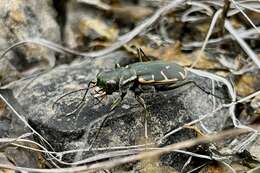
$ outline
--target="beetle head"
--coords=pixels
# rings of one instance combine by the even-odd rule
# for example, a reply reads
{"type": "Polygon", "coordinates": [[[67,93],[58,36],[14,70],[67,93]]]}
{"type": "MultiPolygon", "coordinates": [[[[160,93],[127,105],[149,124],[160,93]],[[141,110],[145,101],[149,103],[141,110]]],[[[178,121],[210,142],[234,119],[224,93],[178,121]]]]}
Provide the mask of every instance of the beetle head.
{"type": "Polygon", "coordinates": [[[96,86],[101,87],[99,88],[103,88],[104,91],[108,94],[112,94],[114,92],[118,91],[119,87],[118,88],[119,83],[118,76],[115,72],[111,71],[107,71],[109,72],[102,72],[97,75],[97,79],[96,86]]]}

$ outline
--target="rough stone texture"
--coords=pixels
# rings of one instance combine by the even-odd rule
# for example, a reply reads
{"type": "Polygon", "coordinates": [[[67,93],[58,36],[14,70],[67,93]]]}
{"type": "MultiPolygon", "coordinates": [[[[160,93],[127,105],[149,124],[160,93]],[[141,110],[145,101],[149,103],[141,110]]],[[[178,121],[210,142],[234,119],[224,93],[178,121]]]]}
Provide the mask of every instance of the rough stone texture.
{"type": "MultiPolygon", "coordinates": [[[[108,98],[104,105],[100,104],[95,105],[96,100],[89,94],[86,103],[78,115],[64,116],[66,113],[70,112],[77,103],[82,94],[78,93],[72,94],[64,98],[56,105],[54,110],[51,108],[54,101],[65,93],[82,88],[86,87],[89,80],[93,80],[98,72],[106,68],[113,68],[115,63],[127,60],[122,56],[113,54],[93,61],[86,61],[71,65],[65,65],[58,67],[34,80],[22,94],[17,99],[26,111],[28,112],[27,117],[32,126],[44,136],[57,150],[72,149],[78,148],[83,146],[87,147],[96,129],[92,129],[92,132],[87,140],[85,134],[91,121],[103,116],[107,113],[113,100],[119,95],[116,93],[108,98]]],[[[142,95],[147,105],[150,116],[148,118],[148,132],[149,140],[153,141],[160,138],[169,131],[210,112],[213,108],[212,98],[203,92],[195,86],[191,85],[187,85],[176,89],[162,92],[152,93],[146,93],[142,95]]],[[[142,107],[135,99],[132,93],[128,93],[126,97],[113,112],[103,128],[93,147],[123,146],[141,144],[144,140],[144,112],[142,107]]],[[[204,120],[203,123],[208,129],[215,131],[222,129],[228,116],[228,110],[221,110],[216,114],[204,120]]],[[[179,170],[187,160],[188,156],[178,157],[182,154],[177,155],[171,154],[162,158],[164,163],[174,166],[179,170]]],[[[186,129],[173,135],[169,139],[167,143],[173,143],[194,137],[194,133],[190,130],[186,129]]],[[[210,82],[203,78],[189,74],[189,78],[194,80],[203,87],[209,90],[210,86],[210,82]]],[[[8,86],[16,92],[23,83],[19,81],[8,86]]],[[[223,90],[220,88],[216,88],[216,95],[223,96],[223,90]]],[[[217,99],[217,103],[222,101],[217,99]]]]}
{"type": "Polygon", "coordinates": [[[66,46],[73,49],[78,48],[86,49],[91,44],[95,41],[101,41],[99,40],[108,41],[113,41],[117,38],[118,34],[118,30],[113,23],[112,18],[105,18],[104,15],[105,12],[96,8],[94,8],[85,3],[80,3],[73,0],[69,0],[65,7],[66,13],[66,19],[64,28],[63,37],[62,37],[64,41],[66,46]]]}
{"type": "Polygon", "coordinates": [[[0,138],[5,137],[9,136],[8,135],[8,132],[10,128],[10,122],[8,120],[0,118],[0,138]]]}
{"type": "MultiPolygon", "coordinates": [[[[58,26],[55,20],[55,12],[52,7],[52,0],[40,0],[36,1],[32,0],[1,0],[0,3],[0,50],[6,49],[6,48],[14,43],[30,38],[45,38],[51,41],[59,43],[60,41],[60,31],[58,26]]],[[[27,45],[15,50],[15,54],[11,58],[16,67],[23,69],[26,64],[36,62],[43,59],[43,60],[51,65],[55,62],[54,57],[55,53],[45,48],[31,45],[27,45]]]]}
{"type": "Polygon", "coordinates": [[[29,151],[22,149],[17,148],[19,147],[9,147],[5,150],[5,154],[8,158],[10,160],[16,165],[23,166],[21,167],[26,167],[37,168],[38,167],[37,160],[37,153],[33,152],[27,152],[29,151]]]}
{"type": "Polygon", "coordinates": [[[9,61],[5,59],[1,59],[3,60],[0,60],[0,86],[2,86],[11,82],[19,79],[20,78],[20,74],[19,73],[13,66],[14,65],[11,65],[9,61]]]}

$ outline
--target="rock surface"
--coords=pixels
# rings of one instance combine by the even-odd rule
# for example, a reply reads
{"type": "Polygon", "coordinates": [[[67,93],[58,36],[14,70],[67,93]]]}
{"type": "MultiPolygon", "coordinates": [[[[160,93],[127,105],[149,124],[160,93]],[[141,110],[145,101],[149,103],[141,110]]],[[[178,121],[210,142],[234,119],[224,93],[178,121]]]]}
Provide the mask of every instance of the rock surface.
{"type": "MultiPolygon", "coordinates": [[[[98,123],[91,127],[91,133],[87,135],[90,123],[107,114],[114,99],[118,97],[117,93],[110,96],[101,104],[96,104],[97,101],[89,94],[87,98],[86,103],[78,114],[67,116],[64,115],[71,111],[79,101],[83,93],[75,93],[67,96],[60,100],[52,110],[53,102],[65,93],[86,87],[89,81],[94,79],[97,73],[107,68],[113,68],[115,63],[129,63],[129,59],[117,52],[102,58],[97,59],[92,61],[88,60],[70,65],[64,65],[56,68],[49,72],[42,75],[32,82],[27,89],[22,92],[18,99],[24,110],[28,112],[27,117],[30,124],[46,138],[53,146],[57,150],[78,149],[84,147],[88,147],[94,135],[97,131],[98,123]]],[[[172,90],[154,93],[146,93],[142,95],[148,108],[148,133],[149,141],[153,141],[157,140],[171,130],[180,126],[210,112],[213,108],[212,96],[207,95],[195,86],[191,85],[185,85],[185,86],[172,90]]],[[[141,144],[144,140],[144,118],[145,113],[141,105],[135,99],[132,93],[128,93],[126,97],[111,114],[102,129],[99,136],[93,145],[94,148],[101,147],[125,146],[141,144]]],[[[221,110],[216,114],[204,120],[202,124],[210,130],[215,131],[222,129],[228,116],[228,110],[221,110]]],[[[167,143],[172,143],[195,137],[194,131],[186,129],[177,133],[170,137],[167,143]]],[[[188,158],[188,156],[178,157],[178,161],[172,159],[177,157],[173,154],[163,157],[163,163],[174,165],[177,169],[181,168],[188,158]]],[[[210,90],[210,82],[204,78],[189,74],[188,77],[194,80],[204,88],[210,90]]],[[[16,92],[19,91],[25,81],[17,81],[8,86],[16,92]]],[[[216,94],[223,96],[223,90],[220,88],[216,88],[216,94]]],[[[217,103],[222,101],[217,99],[217,103]]]]}
{"type": "MultiPolygon", "coordinates": [[[[55,19],[55,12],[52,6],[52,1],[48,0],[41,0],[37,1],[31,0],[2,0],[0,3],[0,50],[3,50],[15,43],[31,38],[45,38],[56,43],[60,43],[60,30],[58,25],[55,19]]],[[[46,64],[46,62],[51,66],[53,66],[55,62],[55,53],[52,51],[43,47],[40,47],[31,45],[27,45],[15,50],[10,58],[15,67],[20,70],[24,70],[29,65],[35,64],[35,62],[39,62],[40,60],[46,64]]]]}
{"type": "Polygon", "coordinates": [[[19,72],[12,66],[8,60],[5,59],[1,59],[3,60],[0,60],[0,86],[4,86],[4,85],[16,80],[18,80],[20,77],[19,72]]]}

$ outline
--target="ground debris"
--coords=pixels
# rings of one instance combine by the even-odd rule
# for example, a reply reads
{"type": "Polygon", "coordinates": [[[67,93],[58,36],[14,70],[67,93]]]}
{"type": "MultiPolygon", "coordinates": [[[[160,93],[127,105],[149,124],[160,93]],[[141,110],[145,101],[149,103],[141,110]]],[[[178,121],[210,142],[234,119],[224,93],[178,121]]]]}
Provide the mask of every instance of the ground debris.
{"type": "MultiPolygon", "coordinates": [[[[101,171],[114,173],[151,172],[188,172],[211,173],[247,172],[254,173],[259,172],[260,151],[259,144],[260,96],[260,49],[259,45],[260,3],[256,1],[228,0],[207,1],[181,0],[164,1],[87,0],[48,1],[2,0],[0,6],[0,172],[40,172],[56,171],[60,172],[101,171]],[[116,68],[123,69],[115,80],[119,84],[124,76],[131,75],[114,93],[110,94],[107,88],[93,86],[86,96],[86,100],[79,107],[78,111],[70,116],[65,116],[77,107],[89,82],[97,80],[97,75],[104,71],[108,72],[116,68]],[[162,70],[145,68],[145,61],[157,61],[176,62],[187,74],[181,74],[182,78],[197,83],[186,85],[165,91],[169,76],[162,70]],[[143,71],[147,72],[150,80],[139,78],[139,72],[129,72],[126,66],[143,60],[143,71]],[[113,111],[109,111],[122,90],[127,90],[126,96],[113,111]],[[162,84],[155,87],[150,85],[153,80],[162,84]],[[139,93],[143,100],[139,98],[132,93],[139,93]],[[54,102],[67,92],[71,93],[54,102]],[[157,81],[159,75],[165,78],[157,81]],[[127,92],[134,88],[134,92],[127,92]],[[77,89],[81,92],[73,92],[77,89]],[[134,84],[133,79],[137,79],[134,84]]],[[[176,75],[180,71],[171,71],[176,75]]]]}

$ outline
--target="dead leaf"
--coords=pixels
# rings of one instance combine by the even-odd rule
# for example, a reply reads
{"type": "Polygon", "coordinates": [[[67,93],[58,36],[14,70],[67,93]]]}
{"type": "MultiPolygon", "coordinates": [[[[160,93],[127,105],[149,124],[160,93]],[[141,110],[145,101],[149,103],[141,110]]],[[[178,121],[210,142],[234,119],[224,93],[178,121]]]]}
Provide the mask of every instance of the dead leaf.
{"type": "Polygon", "coordinates": [[[212,59],[208,57],[209,56],[205,53],[200,53],[200,50],[196,51],[191,55],[191,58],[193,58],[193,63],[197,57],[200,56],[198,61],[194,67],[196,68],[203,69],[217,69],[221,68],[221,66],[217,60],[212,58],[212,59]]]}
{"type": "MultiPolygon", "coordinates": [[[[259,136],[251,146],[249,149],[250,154],[255,157],[256,157],[257,160],[260,161],[260,139],[259,136]]],[[[260,126],[258,126],[256,130],[260,130],[260,126]]]]}
{"type": "Polygon", "coordinates": [[[94,32],[98,34],[99,36],[97,37],[100,37],[106,40],[113,41],[118,37],[118,29],[114,26],[108,26],[105,22],[98,18],[84,18],[80,20],[79,24],[79,28],[80,32],[84,35],[88,35],[92,33],[90,32],[94,32]]]}
{"type": "MultiPolygon", "coordinates": [[[[254,110],[254,113],[256,117],[256,119],[260,119],[260,95],[257,95],[256,98],[255,96],[251,102],[251,106],[254,110]]],[[[260,160],[260,157],[259,158],[260,160]]]]}
{"type": "Polygon", "coordinates": [[[10,5],[11,9],[10,10],[9,15],[12,20],[17,23],[26,23],[26,19],[25,15],[23,11],[21,11],[20,7],[21,3],[23,3],[22,1],[18,0],[16,1],[10,1],[11,4],[10,5]]]}
{"type": "MultiPolygon", "coordinates": [[[[141,39],[137,39],[128,44],[128,47],[132,47],[129,45],[133,45],[138,48],[141,48],[147,56],[152,56],[158,58],[159,60],[172,61],[177,63],[183,66],[190,66],[195,60],[198,55],[198,50],[191,54],[186,54],[181,51],[181,46],[180,42],[173,43],[163,47],[153,48],[145,46],[144,47],[144,43],[141,39]]],[[[213,60],[207,57],[206,54],[201,54],[201,56],[198,62],[195,66],[195,68],[206,69],[217,69],[221,67],[220,63],[216,60],[213,60]]]]}
{"type": "Polygon", "coordinates": [[[238,163],[232,163],[231,165],[233,169],[234,169],[238,172],[245,172],[249,170],[249,168],[245,166],[238,163]]]}
{"type": "Polygon", "coordinates": [[[4,111],[5,111],[5,104],[1,99],[0,102],[0,118],[2,116],[4,111]]]}
{"type": "MultiPolygon", "coordinates": [[[[3,164],[9,165],[13,166],[13,165],[7,158],[3,153],[0,153],[0,160],[1,162],[0,163],[3,164]]],[[[15,171],[14,170],[6,169],[1,168],[0,171],[0,173],[15,173],[15,171]]]]}
{"type": "Polygon", "coordinates": [[[215,163],[210,164],[202,168],[199,172],[200,173],[231,173],[231,171],[227,168],[220,164],[215,162],[215,163]]]}
{"type": "Polygon", "coordinates": [[[246,96],[254,92],[255,90],[255,88],[254,87],[257,82],[257,77],[253,74],[248,73],[246,74],[245,74],[241,76],[240,77],[237,81],[235,87],[236,90],[239,96],[246,96]]]}
{"type": "Polygon", "coordinates": [[[114,14],[116,18],[119,18],[132,21],[138,21],[152,14],[153,12],[153,10],[151,8],[142,6],[126,5],[124,6],[115,6],[111,8],[111,9],[114,14]]]}
{"type": "Polygon", "coordinates": [[[78,0],[78,2],[87,3],[85,4],[91,5],[104,10],[110,10],[111,8],[108,4],[101,2],[103,1],[97,0],[78,0]]]}

